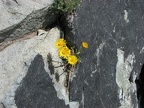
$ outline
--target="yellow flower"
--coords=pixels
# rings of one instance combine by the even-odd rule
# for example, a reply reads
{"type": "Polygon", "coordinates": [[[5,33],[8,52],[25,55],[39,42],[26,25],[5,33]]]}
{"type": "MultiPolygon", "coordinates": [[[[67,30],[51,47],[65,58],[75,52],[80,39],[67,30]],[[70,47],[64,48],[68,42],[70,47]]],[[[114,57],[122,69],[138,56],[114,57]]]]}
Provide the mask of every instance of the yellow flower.
{"type": "Polygon", "coordinates": [[[67,58],[69,59],[67,59],[69,64],[74,65],[78,62],[78,58],[74,55],[72,55],[67,58]]]}
{"type": "Polygon", "coordinates": [[[88,48],[88,43],[86,42],[82,42],[82,47],[84,48],[88,48]]]}
{"type": "Polygon", "coordinates": [[[67,47],[63,47],[59,49],[59,56],[64,58],[67,59],[67,57],[71,54],[71,50],[67,47]]]}
{"type": "Polygon", "coordinates": [[[66,45],[66,41],[62,38],[61,37],[58,41],[57,40],[55,44],[56,48],[58,48],[59,50],[59,48],[67,46],[66,45]]]}

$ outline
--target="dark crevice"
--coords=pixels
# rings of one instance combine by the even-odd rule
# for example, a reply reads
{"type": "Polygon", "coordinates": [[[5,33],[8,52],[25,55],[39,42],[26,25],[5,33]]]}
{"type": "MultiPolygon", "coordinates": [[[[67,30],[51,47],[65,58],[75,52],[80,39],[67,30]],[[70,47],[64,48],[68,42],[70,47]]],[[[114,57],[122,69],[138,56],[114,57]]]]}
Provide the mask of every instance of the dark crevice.
{"type": "Polygon", "coordinates": [[[4,104],[1,102],[1,105],[4,107],[2,108],[6,108],[4,104]]]}
{"type": "Polygon", "coordinates": [[[57,73],[55,73],[55,78],[58,83],[59,81],[59,74],[57,73]]]}
{"type": "Polygon", "coordinates": [[[54,67],[52,63],[52,60],[50,52],[47,56],[48,67],[50,71],[51,75],[55,74],[54,73],[54,67]]]}
{"type": "Polygon", "coordinates": [[[137,108],[144,108],[144,64],[143,64],[139,77],[140,78],[135,81],[137,88],[137,95],[138,103],[139,107],[137,108]]]}
{"type": "Polygon", "coordinates": [[[74,37],[73,39],[74,35],[72,31],[73,29],[70,23],[67,18],[67,17],[73,15],[71,14],[66,16],[65,14],[52,12],[51,13],[57,14],[58,17],[56,19],[52,24],[47,24],[45,21],[43,24],[44,29],[49,30],[54,27],[57,27],[61,29],[59,30],[61,30],[63,34],[62,33],[62,37],[64,37],[67,42],[67,46],[72,47],[70,46],[75,46],[74,41],[74,37]]]}
{"type": "MultiPolygon", "coordinates": [[[[57,18],[53,24],[47,26],[46,25],[44,29],[49,30],[52,28],[57,27],[61,30],[62,34],[61,37],[62,37],[66,40],[67,44],[67,45],[69,48],[74,47],[74,53],[77,49],[78,51],[78,48],[74,42],[75,42],[74,39],[74,33],[72,32],[73,30],[73,28],[71,24],[67,18],[69,16],[65,16],[65,14],[60,14],[58,18],[57,16],[57,18]]],[[[64,72],[67,72],[65,87],[68,89],[69,93],[69,99],[70,101],[74,101],[76,100],[72,100],[71,97],[71,93],[70,93],[71,91],[70,90],[71,86],[69,76],[69,71],[71,70],[72,66],[70,65],[66,65],[66,69],[65,67],[64,72]]],[[[60,75],[59,76],[56,72],[55,74],[55,77],[58,82],[60,77],[62,75],[63,73],[60,75]]],[[[54,66],[53,68],[55,68],[54,66]]]]}
{"type": "MultiPolygon", "coordinates": [[[[68,46],[74,46],[73,41],[74,41],[73,36],[74,38],[74,34],[72,32],[72,27],[69,26],[69,20],[68,22],[67,17],[70,15],[66,16],[65,14],[57,12],[50,10],[46,11],[45,12],[45,16],[42,16],[37,13],[37,11],[27,16],[27,18],[26,18],[22,21],[16,25],[10,26],[12,27],[7,28],[4,30],[0,31],[0,43],[3,42],[14,40],[18,38],[20,38],[27,34],[28,34],[35,31],[40,28],[47,30],[49,30],[54,27],[58,27],[62,32],[61,31],[61,36],[65,38],[67,40],[68,46]],[[34,20],[44,21],[41,26],[36,23],[31,23],[34,22],[36,21],[34,20]],[[31,17],[32,16],[36,14],[38,14],[37,16],[31,17]],[[41,18],[42,17],[44,18],[41,18]],[[26,27],[27,26],[29,27],[26,27]]],[[[41,10],[43,10],[42,8],[41,10]]]]}

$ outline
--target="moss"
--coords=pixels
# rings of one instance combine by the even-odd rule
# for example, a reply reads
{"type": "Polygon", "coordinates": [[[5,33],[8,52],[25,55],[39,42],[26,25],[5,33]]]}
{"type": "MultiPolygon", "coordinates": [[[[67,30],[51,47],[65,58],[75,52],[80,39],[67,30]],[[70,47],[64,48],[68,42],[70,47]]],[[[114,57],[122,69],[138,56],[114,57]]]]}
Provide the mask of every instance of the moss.
{"type": "Polygon", "coordinates": [[[81,0],[55,0],[55,1],[50,8],[54,11],[60,12],[60,13],[64,14],[68,14],[72,12],[74,10],[75,10],[78,5],[79,5],[80,1],[81,0]]]}

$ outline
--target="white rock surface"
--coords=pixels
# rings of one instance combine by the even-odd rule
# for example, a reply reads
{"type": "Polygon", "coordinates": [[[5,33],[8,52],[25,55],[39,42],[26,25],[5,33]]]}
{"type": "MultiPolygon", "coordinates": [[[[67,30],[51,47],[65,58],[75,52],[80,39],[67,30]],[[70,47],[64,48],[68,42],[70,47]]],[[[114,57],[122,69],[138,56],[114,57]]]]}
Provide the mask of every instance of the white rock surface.
{"type": "MultiPolygon", "coordinates": [[[[134,98],[137,102],[137,95],[136,92],[137,94],[136,90],[137,92],[136,88],[136,84],[134,83],[130,83],[129,79],[130,75],[130,73],[131,73],[133,69],[133,65],[135,58],[135,57],[134,53],[130,54],[129,54],[127,58],[124,58],[124,51],[120,49],[117,49],[117,59],[118,59],[116,67],[116,83],[118,84],[119,88],[119,97],[121,105],[119,108],[134,108],[133,100],[132,100],[133,98],[131,97],[136,97],[134,98]]],[[[138,108],[138,106],[136,107],[138,108]]]]}

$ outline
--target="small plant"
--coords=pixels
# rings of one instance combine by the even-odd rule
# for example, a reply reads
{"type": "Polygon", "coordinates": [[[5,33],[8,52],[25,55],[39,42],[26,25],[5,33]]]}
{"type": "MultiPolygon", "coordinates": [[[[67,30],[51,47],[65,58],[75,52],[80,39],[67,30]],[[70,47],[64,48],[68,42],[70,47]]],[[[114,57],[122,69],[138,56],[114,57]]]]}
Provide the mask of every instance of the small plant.
{"type": "Polygon", "coordinates": [[[87,48],[88,48],[88,43],[86,42],[82,42],[82,44],[79,49],[75,49],[75,47],[70,47],[70,49],[67,45],[67,43],[65,39],[63,38],[58,39],[55,43],[55,46],[58,50],[59,55],[62,59],[63,61],[64,71],[61,75],[60,73],[60,77],[64,72],[67,72],[66,82],[65,84],[66,90],[68,94],[70,100],[70,93],[69,95],[70,91],[69,93],[70,83],[71,77],[73,76],[75,69],[76,64],[79,62],[81,62],[80,58],[80,54],[84,52],[82,51],[87,48]]]}
{"type": "Polygon", "coordinates": [[[66,44],[66,40],[65,40],[62,38],[61,38],[57,40],[55,44],[56,48],[58,48],[59,55],[63,60],[64,58],[64,62],[65,60],[67,65],[67,63],[73,66],[77,64],[77,62],[80,62],[81,61],[79,56],[83,51],[84,49],[88,48],[88,43],[86,42],[82,42],[82,47],[81,45],[79,49],[75,51],[74,48],[75,47],[68,48],[66,44]]]}
{"type": "Polygon", "coordinates": [[[80,2],[80,0],[55,0],[55,1],[51,7],[51,9],[62,13],[67,14],[71,13],[72,11],[76,9],[76,8],[80,2]]]}

